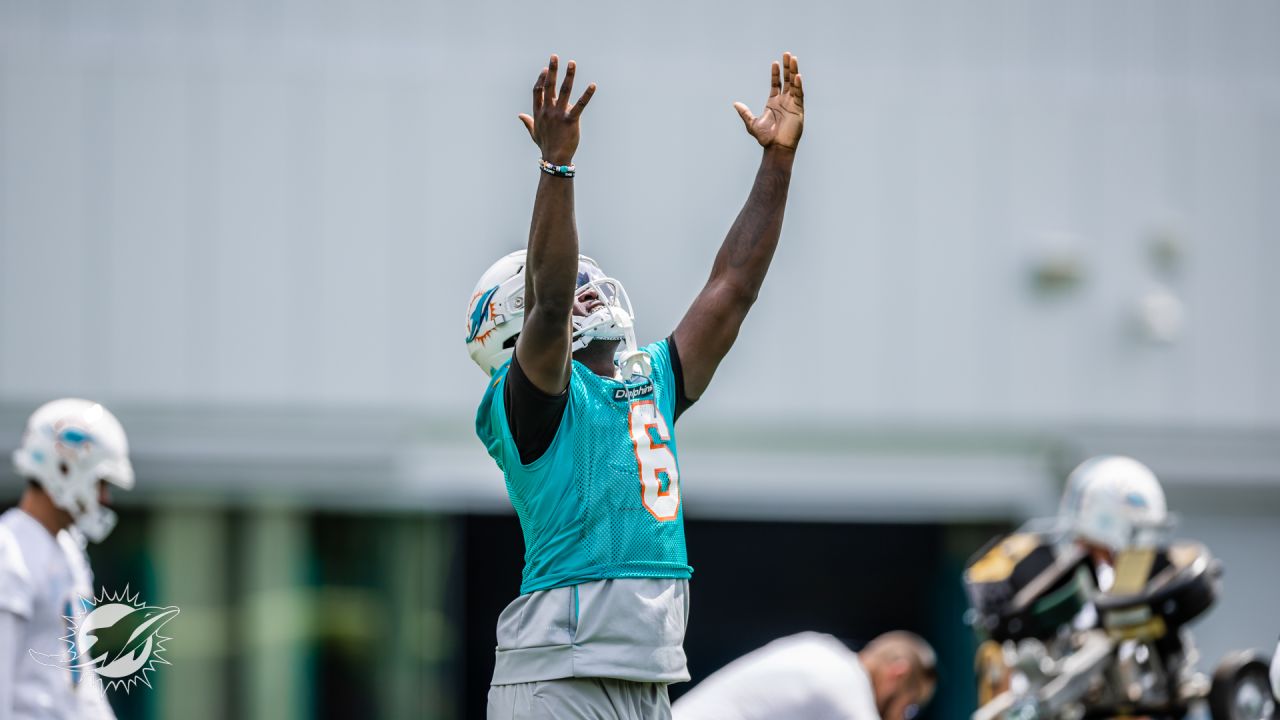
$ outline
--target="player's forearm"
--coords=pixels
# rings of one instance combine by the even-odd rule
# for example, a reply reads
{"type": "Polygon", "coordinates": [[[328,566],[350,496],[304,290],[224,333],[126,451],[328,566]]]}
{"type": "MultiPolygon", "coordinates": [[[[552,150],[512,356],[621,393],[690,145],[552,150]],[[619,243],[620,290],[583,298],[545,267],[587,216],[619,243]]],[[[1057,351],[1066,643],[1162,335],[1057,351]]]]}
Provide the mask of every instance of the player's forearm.
{"type": "Polygon", "coordinates": [[[576,279],[578,252],[578,240],[575,221],[573,180],[566,178],[543,174],[539,184],[532,217],[526,263],[526,294],[527,312],[532,313],[536,307],[539,313],[562,316],[567,320],[571,313],[576,279]]]}
{"type": "Polygon", "coordinates": [[[773,146],[765,149],[754,183],[746,202],[731,227],[715,259],[708,285],[717,286],[726,291],[739,303],[747,307],[754,303],[774,255],[780,236],[795,154],[795,150],[773,146]]]}

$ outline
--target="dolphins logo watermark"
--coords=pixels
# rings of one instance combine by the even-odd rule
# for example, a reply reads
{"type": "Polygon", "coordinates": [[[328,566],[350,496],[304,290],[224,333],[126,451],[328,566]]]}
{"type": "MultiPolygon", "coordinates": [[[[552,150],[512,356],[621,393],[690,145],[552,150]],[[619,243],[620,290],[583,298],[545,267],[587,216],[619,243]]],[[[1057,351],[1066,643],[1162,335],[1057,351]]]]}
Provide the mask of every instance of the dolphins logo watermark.
{"type": "Polygon", "coordinates": [[[139,593],[130,594],[127,585],[123,593],[112,594],[103,589],[100,595],[91,600],[81,599],[83,613],[67,616],[71,631],[62,639],[69,647],[64,655],[49,655],[30,650],[32,658],[44,665],[69,669],[75,675],[89,671],[97,674],[105,690],[123,689],[126,693],[139,683],[151,687],[148,673],[155,671],[158,664],[170,664],[163,657],[165,642],[172,639],[159,634],[161,628],[179,614],[179,608],[149,606],[139,600],[139,593]]]}

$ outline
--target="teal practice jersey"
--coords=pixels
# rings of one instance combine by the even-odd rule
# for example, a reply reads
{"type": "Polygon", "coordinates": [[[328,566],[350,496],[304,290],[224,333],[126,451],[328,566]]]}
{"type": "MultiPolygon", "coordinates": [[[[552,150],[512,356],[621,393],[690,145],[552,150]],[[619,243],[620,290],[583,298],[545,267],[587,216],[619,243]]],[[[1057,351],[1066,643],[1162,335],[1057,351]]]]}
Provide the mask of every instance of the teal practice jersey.
{"type": "Polygon", "coordinates": [[[545,453],[529,465],[522,464],[507,421],[503,397],[509,363],[494,374],[478,409],[476,432],[505,475],[508,494],[521,522],[526,551],[521,593],[614,578],[688,578],[693,570],[687,565],[674,424],[676,391],[667,340],[643,348],[652,358],[652,376],[626,382],[599,376],[577,361],[572,362],[568,401],[556,434],[545,453]]]}

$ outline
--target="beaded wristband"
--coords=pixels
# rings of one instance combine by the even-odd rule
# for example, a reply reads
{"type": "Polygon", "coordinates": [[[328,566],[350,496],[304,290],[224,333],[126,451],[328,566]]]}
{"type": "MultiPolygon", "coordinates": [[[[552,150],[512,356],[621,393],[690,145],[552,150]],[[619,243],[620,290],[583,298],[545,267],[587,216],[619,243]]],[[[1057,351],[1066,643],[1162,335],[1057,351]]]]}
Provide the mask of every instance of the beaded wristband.
{"type": "Polygon", "coordinates": [[[542,171],[548,174],[560,177],[570,178],[574,177],[576,170],[574,165],[556,165],[549,162],[544,159],[539,159],[539,166],[542,171]]]}

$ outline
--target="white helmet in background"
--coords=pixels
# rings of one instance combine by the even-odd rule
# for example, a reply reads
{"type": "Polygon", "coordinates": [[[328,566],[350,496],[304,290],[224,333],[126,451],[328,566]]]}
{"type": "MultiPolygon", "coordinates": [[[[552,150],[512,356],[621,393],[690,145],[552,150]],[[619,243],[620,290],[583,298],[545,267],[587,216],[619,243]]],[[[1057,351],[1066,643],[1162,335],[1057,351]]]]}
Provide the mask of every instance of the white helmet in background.
{"type": "Polygon", "coordinates": [[[1082,462],[1068,478],[1060,513],[1073,537],[1117,551],[1129,548],[1159,545],[1169,525],[1169,520],[1164,492],[1158,480],[1149,468],[1132,458],[1121,456],[1099,456],[1082,462]]]}
{"type": "Polygon", "coordinates": [[[1270,666],[1270,679],[1272,686],[1273,695],[1277,701],[1280,701],[1280,642],[1278,644],[1270,666]]]}
{"type": "Polygon", "coordinates": [[[48,402],[30,416],[20,447],[13,454],[14,468],[21,477],[37,482],[50,497],[53,503],[70,514],[79,530],[91,541],[99,542],[111,532],[117,521],[116,513],[99,503],[99,481],[103,480],[126,490],[134,487],[134,472],[128,456],[128,443],[123,427],[113,414],[100,404],[82,399],[66,398],[48,402]]]}
{"type": "Polygon", "coordinates": [[[1280,643],[1276,643],[1276,655],[1271,657],[1271,694],[1274,694],[1276,700],[1280,700],[1280,643]]]}
{"type": "MultiPolygon", "coordinates": [[[[507,254],[486,270],[475,287],[468,308],[467,334],[466,343],[472,359],[488,374],[492,374],[508,361],[514,351],[516,339],[521,330],[525,308],[525,249],[507,254]]],[[[602,304],[586,317],[573,315],[572,351],[580,350],[596,339],[623,341],[617,360],[625,375],[630,375],[632,370],[642,370],[641,374],[648,374],[647,358],[636,350],[633,309],[621,282],[607,276],[595,261],[583,255],[579,255],[576,291],[579,295],[593,289],[602,304]]]]}

